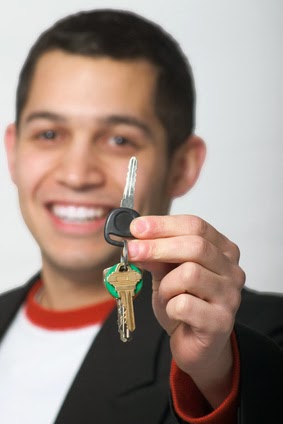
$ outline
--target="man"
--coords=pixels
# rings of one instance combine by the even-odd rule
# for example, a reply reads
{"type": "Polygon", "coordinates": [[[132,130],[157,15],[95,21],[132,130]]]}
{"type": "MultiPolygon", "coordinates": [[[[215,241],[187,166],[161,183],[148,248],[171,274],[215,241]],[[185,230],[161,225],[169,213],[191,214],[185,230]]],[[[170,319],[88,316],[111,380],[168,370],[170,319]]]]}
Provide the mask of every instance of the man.
{"type": "MultiPolygon", "coordinates": [[[[267,403],[268,416],[279,412],[275,386],[282,376],[281,355],[277,346],[268,339],[239,325],[234,333],[235,316],[240,303],[245,274],[238,265],[239,253],[237,246],[200,218],[192,216],[167,216],[172,199],[187,192],[197,179],[205,157],[205,143],[194,134],[194,88],[190,68],[177,43],[157,26],[130,13],[115,11],[93,11],[68,17],[44,33],[32,48],[21,72],[17,93],[16,122],[7,128],[5,141],[11,177],[18,189],[21,210],[25,221],[41,249],[43,270],[26,285],[1,297],[0,398],[2,423],[90,423],[94,422],[153,423],[185,422],[196,423],[235,423],[239,401],[242,422],[249,422],[258,415],[252,406],[260,399],[261,391],[251,400],[250,379],[243,387],[239,386],[239,369],[241,365],[241,383],[253,370],[253,362],[249,362],[257,347],[259,369],[266,351],[273,362],[269,382],[270,398],[267,403]],[[130,260],[145,270],[143,291],[135,302],[137,329],[131,342],[123,345],[119,340],[113,301],[101,283],[104,269],[119,262],[120,250],[104,242],[103,230],[107,214],[120,203],[129,158],[136,155],[139,165],[134,208],[143,216],[131,222],[131,231],[135,239],[128,242],[130,260]],[[169,369],[172,403],[169,407],[169,369]],[[152,282],[153,315],[150,296],[152,282]]],[[[265,333],[270,336],[276,328],[274,323],[265,333]]],[[[243,308],[241,321],[249,321],[243,308]]]]}

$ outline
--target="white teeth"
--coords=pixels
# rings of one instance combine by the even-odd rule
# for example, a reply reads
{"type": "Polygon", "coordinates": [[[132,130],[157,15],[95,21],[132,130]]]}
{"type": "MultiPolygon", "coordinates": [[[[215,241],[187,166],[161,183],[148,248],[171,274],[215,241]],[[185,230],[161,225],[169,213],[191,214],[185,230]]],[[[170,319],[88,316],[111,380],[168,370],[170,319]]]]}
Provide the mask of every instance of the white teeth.
{"type": "Polygon", "coordinates": [[[52,205],[52,211],[55,216],[63,220],[71,222],[79,222],[90,221],[99,218],[103,217],[106,212],[104,208],[93,208],[82,206],[74,206],[52,205]]]}

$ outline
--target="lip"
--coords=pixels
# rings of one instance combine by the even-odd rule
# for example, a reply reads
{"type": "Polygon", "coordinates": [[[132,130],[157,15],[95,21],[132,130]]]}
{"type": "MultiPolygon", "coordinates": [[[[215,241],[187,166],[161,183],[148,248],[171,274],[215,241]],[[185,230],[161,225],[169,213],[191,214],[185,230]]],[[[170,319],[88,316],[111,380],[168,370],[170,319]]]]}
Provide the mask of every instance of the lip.
{"type": "Polygon", "coordinates": [[[46,210],[54,228],[58,231],[67,235],[90,235],[102,230],[105,224],[106,219],[110,211],[114,208],[113,206],[98,204],[87,202],[54,201],[46,203],[46,210]],[[68,207],[83,208],[93,210],[103,210],[104,212],[102,216],[96,216],[95,218],[86,220],[79,221],[75,221],[69,220],[59,216],[55,215],[53,209],[55,207],[68,207]]]}

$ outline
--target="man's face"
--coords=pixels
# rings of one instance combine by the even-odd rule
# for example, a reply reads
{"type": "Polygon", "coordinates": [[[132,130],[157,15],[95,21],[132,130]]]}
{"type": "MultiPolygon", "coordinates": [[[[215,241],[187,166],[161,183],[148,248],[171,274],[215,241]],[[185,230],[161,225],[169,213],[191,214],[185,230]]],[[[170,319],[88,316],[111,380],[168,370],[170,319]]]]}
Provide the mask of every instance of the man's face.
{"type": "Polygon", "coordinates": [[[168,167],[165,132],[154,111],[154,95],[157,73],[156,69],[146,61],[117,61],[107,58],[92,58],[52,51],[42,56],[36,67],[27,102],[22,112],[18,131],[8,150],[12,177],[18,188],[20,204],[23,217],[42,250],[43,264],[47,263],[60,270],[92,272],[110,265],[119,258],[120,250],[105,243],[103,232],[105,219],[110,210],[119,206],[125,184],[128,162],[131,156],[138,157],[138,169],[135,196],[135,208],[141,215],[166,213],[170,200],[168,194],[168,167]]]}

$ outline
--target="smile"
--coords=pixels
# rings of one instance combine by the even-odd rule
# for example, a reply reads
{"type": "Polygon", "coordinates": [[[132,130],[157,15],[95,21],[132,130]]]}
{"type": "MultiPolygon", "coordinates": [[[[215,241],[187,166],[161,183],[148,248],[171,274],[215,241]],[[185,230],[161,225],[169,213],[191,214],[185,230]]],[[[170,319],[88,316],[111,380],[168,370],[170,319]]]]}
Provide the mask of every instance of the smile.
{"type": "Polygon", "coordinates": [[[81,223],[88,222],[103,218],[109,211],[108,209],[100,207],[74,206],[76,205],[54,205],[50,208],[53,215],[60,219],[69,223],[81,223]]]}

